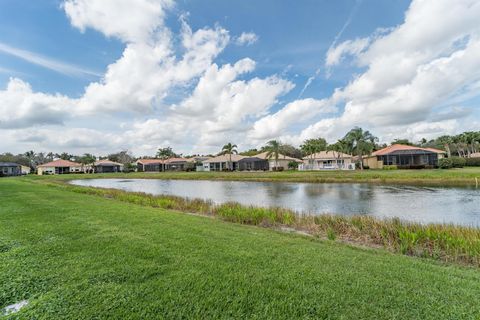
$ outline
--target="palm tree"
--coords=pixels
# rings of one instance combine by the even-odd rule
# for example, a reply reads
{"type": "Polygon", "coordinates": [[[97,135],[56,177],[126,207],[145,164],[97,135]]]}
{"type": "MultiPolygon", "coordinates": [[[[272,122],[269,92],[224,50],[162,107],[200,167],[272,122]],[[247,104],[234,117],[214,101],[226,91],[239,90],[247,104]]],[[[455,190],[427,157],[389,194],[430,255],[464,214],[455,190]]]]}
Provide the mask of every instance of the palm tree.
{"type": "Polygon", "coordinates": [[[323,138],[318,138],[316,139],[308,139],[304,141],[300,148],[305,155],[309,155],[311,158],[310,162],[311,162],[312,167],[314,162],[313,157],[314,159],[314,154],[323,151],[327,150],[327,141],[323,138]]]}
{"type": "Polygon", "coordinates": [[[266,157],[270,159],[273,157],[275,160],[275,168],[278,168],[278,160],[282,145],[279,141],[275,140],[270,140],[272,141],[267,142],[267,147],[266,145],[265,149],[267,152],[266,157]]]}
{"type": "Polygon", "coordinates": [[[359,158],[360,164],[360,169],[363,170],[363,155],[369,154],[374,150],[375,142],[379,139],[372,135],[369,131],[365,131],[359,127],[355,127],[347,133],[347,134],[344,138],[345,141],[348,142],[349,146],[356,154],[359,158]]]}
{"type": "Polygon", "coordinates": [[[445,149],[447,153],[448,158],[451,158],[451,152],[450,145],[452,142],[452,137],[447,135],[443,135],[445,136],[442,136],[437,139],[438,143],[442,144],[445,149]]]}
{"type": "Polygon", "coordinates": [[[327,149],[328,151],[332,151],[335,157],[335,154],[336,152],[337,164],[342,154],[343,153],[347,154],[351,152],[349,147],[349,143],[344,139],[341,139],[336,142],[336,143],[329,145],[327,149]]]}
{"type": "Polygon", "coordinates": [[[223,146],[221,154],[228,154],[229,156],[229,161],[228,166],[231,171],[233,170],[232,161],[232,155],[233,153],[237,154],[238,153],[237,149],[236,151],[237,145],[230,143],[227,144],[223,146]]]}

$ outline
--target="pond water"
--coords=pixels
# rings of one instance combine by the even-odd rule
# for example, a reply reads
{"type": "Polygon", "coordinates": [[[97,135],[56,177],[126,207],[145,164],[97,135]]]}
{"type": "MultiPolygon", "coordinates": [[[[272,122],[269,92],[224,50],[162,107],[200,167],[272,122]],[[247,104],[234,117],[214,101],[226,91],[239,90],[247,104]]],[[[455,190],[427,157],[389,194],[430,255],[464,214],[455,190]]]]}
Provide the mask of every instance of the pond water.
{"type": "Polygon", "coordinates": [[[385,185],[334,183],[325,184],[319,183],[259,182],[183,180],[137,179],[84,179],[70,182],[76,185],[119,189],[127,191],[143,192],[156,195],[172,195],[191,198],[209,199],[216,203],[237,202],[246,205],[269,207],[277,206],[312,214],[319,214],[330,213],[344,215],[370,215],[378,217],[396,217],[407,220],[425,223],[431,222],[442,223],[449,223],[472,226],[480,226],[480,189],[470,188],[455,188],[385,185]]]}

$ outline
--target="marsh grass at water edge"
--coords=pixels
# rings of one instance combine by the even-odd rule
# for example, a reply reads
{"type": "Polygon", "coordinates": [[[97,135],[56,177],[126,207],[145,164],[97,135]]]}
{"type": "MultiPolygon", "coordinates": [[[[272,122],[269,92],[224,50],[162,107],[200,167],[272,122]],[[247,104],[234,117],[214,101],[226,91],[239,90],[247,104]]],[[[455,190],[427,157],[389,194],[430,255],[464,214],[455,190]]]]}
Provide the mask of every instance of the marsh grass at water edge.
{"type": "Polygon", "coordinates": [[[318,238],[342,241],[354,244],[377,247],[381,246],[393,252],[408,255],[435,259],[440,261],[451,262],[480,266],[480,229],[471,227],[458,226],[449,224],[423,224],[407,222],[396,219],[380,219],[369,216],[356,216],[318,215],[299,214],[291,210],[280,208],[264,208],[249,206],[245,206],[235,203],[215,204],[209,201],[171,196],[157,196],[135,192],[129,192],[113,189],[105,189],[75,186],[64,183],[42,181],[42,184],[75,192],[110,198],[139,205],[217,217],[226,221],[244,224],[275,228],[288,227],[304,232],[318,238]]]}

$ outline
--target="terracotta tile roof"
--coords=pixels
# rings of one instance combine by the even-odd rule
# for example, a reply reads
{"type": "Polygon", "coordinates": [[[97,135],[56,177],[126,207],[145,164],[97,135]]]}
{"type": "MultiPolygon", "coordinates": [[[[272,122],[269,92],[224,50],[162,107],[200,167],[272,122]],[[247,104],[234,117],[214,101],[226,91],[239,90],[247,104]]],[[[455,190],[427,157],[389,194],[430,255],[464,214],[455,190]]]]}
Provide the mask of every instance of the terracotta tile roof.
{"type": "Polygon", "coordinates": [[[113,161],[107,160],[109,159],[105,159],[103,160],[99,160],[94,163],[94,166],[122,166],[124,165],[113,161]]]}
{"type": "Polygon", "coordinates": [[[161,164],[164,162],[160,159],[139,159],[135,162],[145,165],[156,164],[161,164]]]}
{"type": "MultiPolygon", "coordinates": [[[[281,160],[288,160],[292,161],[303,162],[302,160],[284,155],[280,153],[278,159],[281,160]]],[[[268,157],[268,152],[264,152],[253,156],[262,159],[270,160],[271,158],[273,161],[274,157],[274,156],[268,157]]]]}
{"type": "Polygon", "coordinates": [[[305,160],[315,159],[328,160],[335,160],[341,158],[339,159],[353,158],[353,156],[349,154],[344,153],[335,151],[320,151],[322,152],[315,153],[311,155],[309,155],[303,158],[305,160]]]}
{"type": "Polygon", "coordinates": [[[78,163],[66,160],[59,159],[59,160],[54,161],[39,165],[38,167],[81,167],[82,165],[78,163]]]}
{"type": "Polygon", "coordinates": [[[392,145],[372,153],[372,156],[377,156],[386,155],[394,152],[401,151],[423,151],[437,153],[444,153],[444,151],[432,148],[424,148],[406,145],[396,144],[392,145]]]}

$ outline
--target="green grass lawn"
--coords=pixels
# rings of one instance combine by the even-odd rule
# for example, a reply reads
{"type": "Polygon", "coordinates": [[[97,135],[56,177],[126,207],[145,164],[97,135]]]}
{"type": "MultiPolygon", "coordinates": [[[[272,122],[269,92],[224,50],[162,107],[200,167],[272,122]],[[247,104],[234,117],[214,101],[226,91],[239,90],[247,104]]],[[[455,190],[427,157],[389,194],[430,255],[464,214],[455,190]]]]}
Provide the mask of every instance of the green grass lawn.
{"type": "MultiPolygon", "coordinates": [[[[454,169],[444,170],[440,169],[410,170],[366,170],[362,171],[358,170],[354,171],[305,171],[263,172],[176,172],[154,173],[142,173],[142,172],[123,174],[124,173],[67,175],[55,176],[56,179],[88,178],[115,177],[177,179],[231,180],[262,181],[317,182],[360,182],[383,183],[420,184],[445,185],[466,185],[475,186],[475,177],[480,181],[480,167],[467,167],[460,169],[454,169]]],[[[51,179],[51,176],[35,177],[36,178],[51,179]]]]}
{"type": "Polygon", "coordinates": [[[391,254],[383,250],[365,249],[255,227],[229,223],[218,220],[136,205],[96,196],[76,193],[18,178],[0,178],[0,308],[25,299],[31,303],[11,318],[28,319],[122,319],[183,318],[330,319],[479,319],[480,273],[478,269],[437,263],[430,260],[391,254]]]}

